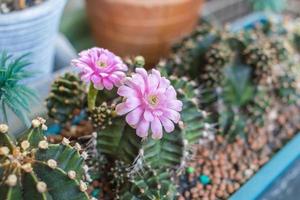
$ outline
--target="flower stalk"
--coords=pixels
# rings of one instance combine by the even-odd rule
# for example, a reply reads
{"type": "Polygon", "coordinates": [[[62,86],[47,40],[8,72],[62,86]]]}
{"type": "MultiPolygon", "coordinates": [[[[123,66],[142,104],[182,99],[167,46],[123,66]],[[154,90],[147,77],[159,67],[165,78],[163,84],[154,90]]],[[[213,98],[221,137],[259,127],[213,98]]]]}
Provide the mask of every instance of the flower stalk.
{"type": "Polygon", "coordinates": [[[98,93],[98,90],[96,89],[95,88],[93,84],[94,83],[91,83],[89,88],[88,95],[88,108],[91,112],[95,107],[96,101],[98,93]]]}

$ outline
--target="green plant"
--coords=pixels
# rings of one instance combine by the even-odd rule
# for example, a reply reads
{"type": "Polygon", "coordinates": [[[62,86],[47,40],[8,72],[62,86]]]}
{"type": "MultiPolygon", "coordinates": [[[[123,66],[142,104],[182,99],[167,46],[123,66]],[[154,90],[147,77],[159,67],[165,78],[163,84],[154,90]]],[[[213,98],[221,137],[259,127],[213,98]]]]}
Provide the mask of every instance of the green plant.
{"type": "Polygon", "coordinates": [[[2,177],[0,181],[0,196],[5,199],[9,200],[22,199],[57,199],[61,200],[72,199],[84,199],[88,200],[89,198],[86,192],[87,186],[84,180],[85,173],[84,166],[85,155],[80,148],[80,145],[76,144],[75,147],[71,147],[68,139],[64,138],[61,144],[49,144],[43,134],[46,129],[45,120],[41,118],[37,118],[32,121],[32,127],[22,135],[20,139],[16,141],[12,136],[8,134],[8,126],[4,124],[0,124],[0,177],[2,177]]]}
{"type": "MultiPolygon", "coordinates": [[[[213,134],[214,130],[212,126],[206,122],[207,113],[199,109],[197,103],[196,98],[198,89],[195,87],[195,83],[190,82],[188,78],[179,78],[171,75],[170,80],[178,95],[178,98],[183,104],[180,123],[176,125],[173,133],[164,133],[160,140],[149,138],[143,139],[136,134],[136,130],[127,124],[123,117],[116,115],[116,104],[120,104],[121,98],[113,90],[109,92],[102,92],[98,96],[98,91],[90,87],[90,91],[88,97],[88,104],[83,106],[83,110],[87,110],[88,118],[92,123],[97,134],[96,145],[98,155],[104,157],[107,162],[97,161],[94,160],[91,164],[95,166],[96,161],[98,167],[93,167],[93,173],[106,179],[112,186],[115,192],[115,198],[126,199],[138,199],[142,198],[151,199],[174,199],[177,190],[170,180],[176,173],[184,168],[189,158],[193,153],[193,145],[198,143],[203,131],[209,131],[213,134]],[[96,173],[100,169],[105,169],[106,173],[96,173]],[[150,177],[156,173],[158,177],[150,177]]],[[[127,59],[126,62],[130,70],[136,68],[143,67],[145,62],[143,58],[139,56],[133,60],[127,59]]],[[[64,101],[61,101],[59,109],[64,108],[64,101]]],[[[162,68],[161,73],[167,75],[162,68]]],[[[52,90],[53,93],[57,93],[57,90],[52,90]]],[[[57,116],[53,115],[55,120],[57,116]]],[[[55,84],[53,88],[57,88],[55,84]]]]}
{"type": "Polygon", "coordinates": [[[285,9],[287,1],[285,0],[262,0],[250,0],[251,3],[254,10],[256,11],[260,11],[277,12],[281,12],[285,9]]]}
{"type": "Polygon", "coordinates": [[[31,111],[30,106],[32,102],[37,103],[38,98],[35,92],[23,83],[22,83],[25,79],[33,76],[32,72],[27,71],[27,67],[31,64],[25,59],[28,57],[28,53],[13,60],[13,56],[6,53],[7,52],[2,52],[0,56],[0,114],[0,118],[8,124],[8,109],[10,110],[27,125],[31,124],[27,116],[31,111]]]}
{"type": "MultiPolygon", "coordinates": [[[[178,76],[188,76],[196,83],[197,91],[196,100],[201,106],[206,107],[211,114],[209,117],[212,123],[217,123],[220,133],[228,136],[231,140],[237,135],[247,133],[247,126],[250,124],[257,126],[261,126],[265,124],[265,116],[275,104],[297,103],[298,93],[297,82],[299,81],[297,74],[295,64],[290,64],[295,58],[295,50],[292,48],[289,29],[282,25],[275,22],[271,20],[246,29],[234,32],[228,32],[225,30],[218,30],[210,34],[206,32],[198,40],[194,33],[189,36],[179,43],[172,55],[173,61],[168,61],[162,65],[167,67],[169,73],[174,72],[178,76]],[[209,38],[215,38],[210,41],[209,38]],[[175,65],[176,61],[180,61],[175,65]]],[[[293,32],[295,41],[297,41],[297,32],[293,32]]],[[[212,26],[211,30],[216,29],[212,26]]]]}
{"type": "Polygon", "coordinates": [[[175,199],[176,191],[176,187],[174,184],[174,180],[171,176],[169,171],[162,170],[156,169],[152,169],[149,165],[139,174],[133,175],[128,182],[132,183],[127,187],[126,187],[120,192],[121,194],[117,196],[117,199],[128,200],[135,200],[140,199],[151,200],[155,199],[164,200],[168,200],[175,199]]]}
{"type": "Polygon", "coordinates": [[[174,132],[170,134],[164,134],[160,140],[150,139],[142,140],[134,134],[135,130],[130,127],[120,118],[114,118],[113,124],[98,132],[97,143],[98,152],[107,156],[111,160],[116,160],[123,163],[122,167],[119,165],[109,168],[116,172],[120,172],[113,176],[113,181],[121,177],[125,177],[125,181],[123,178],[118,183],[113,184],[116,189],[120,199],[137,199],[141,198],[152,199],[174,199],[176,191],[173,185],[162,170],[169,170],[168,176],[172,175],[176,170],[184,168],[187,161],[193,152],[192,145],[198,143],[203,131],[214,131],[212,126],[206,123],[207,112],[199,110],[194,100],[197,95],[197,90],[194,84],[190,84],[188,78],[179,79],[173,75],[170,78],[179,95],[179,99],[183,102],[183,109],[180,116],[182,116],[180,126],[177,126],[174,132]],[[146,177],[153,172],[157,173],[157,177],[150,178],[146,177]],[[131,177],[134,181],[130,181],[131,177]]]}
{"type": "Polygon", "coordinates": [[[67,73],[62,76],[58,77],[54,82],[51,87],[51,91],[47,99],[46,98],[46,103],[48,111],[48,116],[58,123],[63,125],[73,119],[74,116],[80,112],[84,105],[85,91],[85,85],[80,81],[79,77],[71,73],[67,73]]]}
{"type": "Polygon", "coordinates": [[[261,44],[258,42],[248,46],[245,50],[244,53],[243,58],[244,62],[252,68],[252,80],[257,84],[269,84],[270,82],[269,78],[271,77],[272,70],[271,68],[274,63],[273,64],[273,59],[271,49],[268,42],[261,44]]]}
{"type": "Polygon", "coordinates": [[[231,53],[232,53],[227,45],[222,43],[219,43],[212,45],[207,51],[205,55],[205,60],[206,64],[204,67],[203,72],[200,76],[200,83],[203,83],[205,88],[213,88],[217,86],[222,82],[224,78],[223,73],[224,68],[228,65],[231,60],[231,53]]]}

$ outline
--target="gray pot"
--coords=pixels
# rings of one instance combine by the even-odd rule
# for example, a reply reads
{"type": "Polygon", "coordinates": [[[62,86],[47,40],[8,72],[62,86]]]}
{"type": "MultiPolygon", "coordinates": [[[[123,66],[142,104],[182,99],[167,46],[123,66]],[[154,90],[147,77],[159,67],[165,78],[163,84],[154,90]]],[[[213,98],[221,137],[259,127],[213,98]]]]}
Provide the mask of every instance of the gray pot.
{"type": "Polygon", "coordinates": [[[17,56],[26,53],[31,53],[29,58],[32,64],[30,70],[38,72],[37,76],[41,77],[51,73],[53,68],[53,62],[55,41],[58,31],[59,24],[62,13],[67,0],[47,0],[39,5],[22,10],[6,14],[0,14],[0,51],[5,50],[9,53],[13,54],[17,56]]]}

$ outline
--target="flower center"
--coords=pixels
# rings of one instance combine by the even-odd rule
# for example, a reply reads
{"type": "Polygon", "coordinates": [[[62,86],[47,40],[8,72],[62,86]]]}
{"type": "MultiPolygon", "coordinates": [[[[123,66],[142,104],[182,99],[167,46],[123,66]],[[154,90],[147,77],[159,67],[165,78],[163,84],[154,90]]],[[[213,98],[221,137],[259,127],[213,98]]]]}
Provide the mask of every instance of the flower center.
{"type": "Polygon", "coordinates": [[[99,60],[98,62],[97,60],[97,66],[101,68],[103,68],[107,67],[107,63],[103,61],[99,60]]]}
{"type": "Polygon", "coordinates": [[[153,106],[157,105],[159,101],[158,96],[154,95],[150,95],[148,98],[148,103],[153,106]]]}

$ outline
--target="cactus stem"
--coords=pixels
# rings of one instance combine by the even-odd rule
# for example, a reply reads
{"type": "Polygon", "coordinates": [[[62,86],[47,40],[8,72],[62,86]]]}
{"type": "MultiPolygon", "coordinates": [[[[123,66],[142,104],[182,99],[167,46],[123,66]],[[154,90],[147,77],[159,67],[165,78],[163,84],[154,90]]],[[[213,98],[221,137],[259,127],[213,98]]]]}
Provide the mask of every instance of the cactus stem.
{"type": "Polygon", "coordinates": [[[97,98],[98,90],[95,89],[93,84],[91,83],[89,88],[88,97],[88,108],[91,112],[95,107],[96,99],[97,98]]]}

